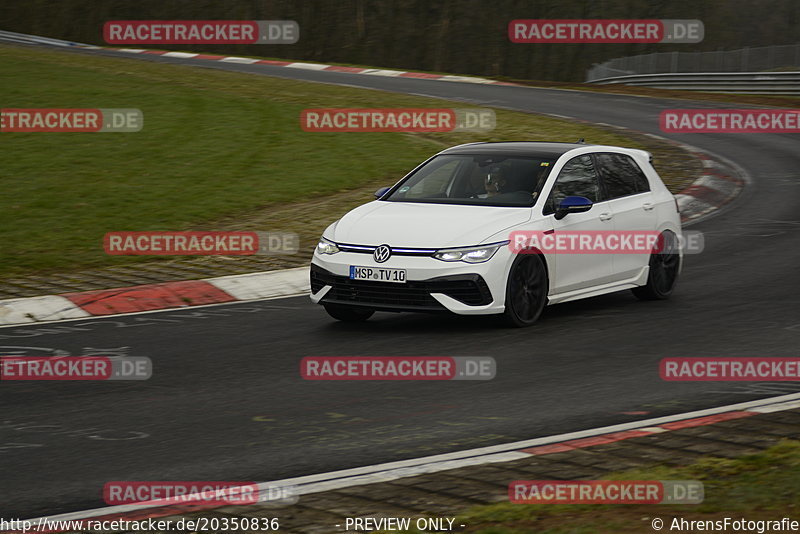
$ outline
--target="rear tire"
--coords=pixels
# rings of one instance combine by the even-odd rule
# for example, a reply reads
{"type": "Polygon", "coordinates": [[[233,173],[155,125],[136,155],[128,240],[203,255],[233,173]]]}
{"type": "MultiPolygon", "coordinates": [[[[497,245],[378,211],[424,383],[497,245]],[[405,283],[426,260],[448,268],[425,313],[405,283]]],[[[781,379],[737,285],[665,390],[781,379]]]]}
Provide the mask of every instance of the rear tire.
{"type": "Polygon", "coordinates": [[[649,264],[650,268],[646,285],[638,287],[632,289],[633,294],[641,300],[664,300],[670,297],[676,285],[680,263],[680,258],[678,250],[678,240],[676,235],[670,231],[666,231],[659,236],[659,246],[660,252],[651,253],[649,264]]]}
{"type": "Polygon", "coordinates": [[[338,305],[330,304],[324,304],[325,311],[333,318],[345,322],[362,322],[367,320],[374,314],[374,310],[362,308],[338,305]]]}
{"type": "Polygon", "coordinates": [[[506,325],[517,328],[532,326],[538,319],[546,305],[549,286],[549,282],[544,264],[539,254],[520,254],[511,267],[506,289],[505,310],[503,314],[503,318],[506,325]]]}

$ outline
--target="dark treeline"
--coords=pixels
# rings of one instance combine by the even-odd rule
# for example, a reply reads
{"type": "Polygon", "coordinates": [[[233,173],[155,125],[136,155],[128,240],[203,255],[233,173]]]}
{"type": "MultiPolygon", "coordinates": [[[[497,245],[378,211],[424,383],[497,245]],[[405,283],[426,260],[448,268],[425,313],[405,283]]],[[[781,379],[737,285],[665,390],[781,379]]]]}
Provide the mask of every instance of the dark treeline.
{"type": "Polygon", "coordinates": [[[323,62],[333,62],[480,75],[497,75],[522,79],[583,81],[587,68],[611,58],[656,52],[726,50],[749,46],[792,44],[800,41],[800,0],[350,0],[1,0],[0,5],[0,29],[103,45],[102,24],[109,20],[207,20],[218,19],[261,20],[288,19],[297,21],[301,29],[300,41],[293,45],[168,45],[163,48],[323,62]],[[701,19],[705,25],[705,41],[699,44],[512,44],[507,37],[508,21],[519,18],[588,18],[629,19],[634,18],[701,19]]]}

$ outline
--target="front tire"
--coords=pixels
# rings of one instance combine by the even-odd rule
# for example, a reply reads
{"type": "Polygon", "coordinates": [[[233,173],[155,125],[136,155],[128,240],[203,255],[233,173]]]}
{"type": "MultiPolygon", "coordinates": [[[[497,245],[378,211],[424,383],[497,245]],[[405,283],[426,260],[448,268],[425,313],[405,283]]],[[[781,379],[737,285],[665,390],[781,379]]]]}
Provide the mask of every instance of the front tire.
{"type": "Polygon", "coordinates": [[[506,291],[505,308],[503,315],[504,321],[508,326],[520,328],[529,326],[535,323],[541,314],[547,302],[549,283],[545,267],[539,254],[526,254],[518,257],[513,263],[510,270],[506,291]]]}
{"type": "Polygon", "coordinates": [[[659,247],[660,251],[651,253],[649,264],[650,268],[646,285],[638,287],[632,289],[633,294],[641,300],[664,300],[670,297],[676,285],[680,263],[680,258],[678,250],[678,240],[676,235],[670,231],[666,231],[659,236],[659,247]]]}
{"type": "Polygon", "coordinates": [[[333,318],[345,322],[362,322],[367,320],[374,314],[374,310],[362,308],[338,305],[330,304],[324,304],[325,311],[333,318]]]}

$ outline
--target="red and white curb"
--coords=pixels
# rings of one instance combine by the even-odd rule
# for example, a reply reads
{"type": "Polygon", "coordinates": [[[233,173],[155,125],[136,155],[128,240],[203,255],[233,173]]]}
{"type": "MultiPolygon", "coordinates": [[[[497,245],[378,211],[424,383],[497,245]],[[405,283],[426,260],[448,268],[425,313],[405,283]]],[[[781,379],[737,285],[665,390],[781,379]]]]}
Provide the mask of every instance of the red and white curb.
{"type": "Polygon", "coordinates": [[[89,317],[118,315],[184,307],[284,297],[306,294],[310,292],[309,267],[301,267],[292,269],[227,276],[200,280],[169,282],[105,290],[100,290],[25,298],[0,300],[0,325],[17,325],[89,317]]]}
{"type": "Polygon", "coordinates": [[[687,150],[702,161],[704,168],[703,175],[688,187],[675,194],[684,222],[698,219],[718,210],[736,198],[746,185],[745,174],[729,162],[723,162],[718,159],[709,157],[706,153],[684,145],[687,150]]]}
{"type": "Polygon", "coordinates": [[[134,54],[145,54],[184,59],[191,59],[243,64],[259,64],[298,69],[322,71],[329,71],[376,76],[397,77],[403,77],[441,81],[483,84],[506,85],[516,86],[517,84],[470,76],[447,75],[394,70],[330,65],[317,63],[284,61],[228,56],[181,52],[176,52],[142,49],[120,48],[109,48],[104,49],[134,54]]]}
{"type": "MultiPolygon", "coordinates": [[[[277,488],[288,488],[295,497],[350,487],[385,482],[425,474],[461,468],[523,459],[535,455],[551,454],[686,428],[709,425],[724,421],[748,417],[756,415],[800,408],[800,393],[787,395],[690,412],[557,435],[425,457],[260,483],[259,490],[265,492],[277,488]]],[[[62,521],[88,519],[96,520],[115,519],[139,520],[174,515],[211,508],[187,505],[162,506],[163,504],[138,503],[127,505],[112,506],[33,519],[28,521],[62,521]]]]}
{"type": "Polygon", "coordinates": [[[108,50],[136,54],[156,55],[160,56],[183,59],[191,59],[243,64],[258,64],[308,70],[330,71],[377,76],[404,77],[452,82],[517,86],[517,84],[470,76],[447,75],[373,68],[353,67],[304,62],[283,61],[220,55],[132,48],[103,47],[31,35],[0,31],[0,41],[17,42],[27,44],[40,44],[94,50],[108,50]]]}

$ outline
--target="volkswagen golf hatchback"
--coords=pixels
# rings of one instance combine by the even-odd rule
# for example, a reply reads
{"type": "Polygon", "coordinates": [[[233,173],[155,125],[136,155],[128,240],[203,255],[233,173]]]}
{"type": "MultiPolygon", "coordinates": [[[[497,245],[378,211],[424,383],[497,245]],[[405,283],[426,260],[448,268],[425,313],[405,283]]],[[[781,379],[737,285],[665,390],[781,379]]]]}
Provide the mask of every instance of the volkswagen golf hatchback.
{"type": "Polygon", "coordinates": [[[548,305],[629,289],[640,299],[666,299],[673,291],[682,265],[681,226],[677,203],[652,166],[650,154],[642,150],[578,143],[498,142],[461,145],[444,150],[423,162],[395,185],[376,191],[376,199],[351,211],[325,229],[311,260],[311,299],[339,321],[366,321],[375,311],[444,312],[467,315],[501,315],[512,326],[532,325],[548,305]]]}

